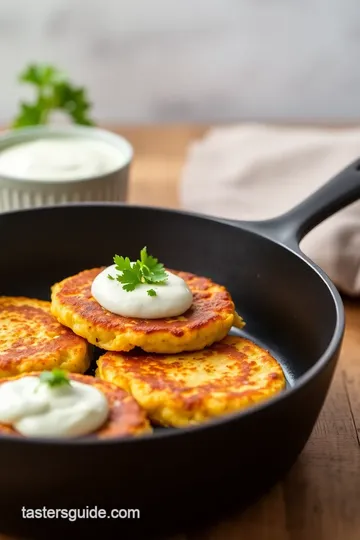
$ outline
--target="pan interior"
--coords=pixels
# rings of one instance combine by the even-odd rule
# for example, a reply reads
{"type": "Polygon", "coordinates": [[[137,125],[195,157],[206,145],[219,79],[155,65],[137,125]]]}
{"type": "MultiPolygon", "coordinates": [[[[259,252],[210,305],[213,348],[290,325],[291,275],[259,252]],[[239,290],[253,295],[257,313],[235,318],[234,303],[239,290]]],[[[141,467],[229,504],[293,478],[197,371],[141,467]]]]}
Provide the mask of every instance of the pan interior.
{"type": "Polygon", "coordinates": [[[270,351],[281,364],[290,385],[316,363],[329,345],[336,326],[336,305],[327,283],[305,261],[281,246],[254,233],[229,225],[185,214],[163,210],[125,206],[99,204],[95,205],[62,206],[0,215],[0,227],[2,234],[2,248],[0,254],[0,295],[28,296],[49,300],[51,284],[84,269],[111,264],[115,253],[135,258],[144,245],[168,267],[204,275],[226,286],[232,295],[239,313],[246,320],[246,329],[241,333],[270,351]]]}

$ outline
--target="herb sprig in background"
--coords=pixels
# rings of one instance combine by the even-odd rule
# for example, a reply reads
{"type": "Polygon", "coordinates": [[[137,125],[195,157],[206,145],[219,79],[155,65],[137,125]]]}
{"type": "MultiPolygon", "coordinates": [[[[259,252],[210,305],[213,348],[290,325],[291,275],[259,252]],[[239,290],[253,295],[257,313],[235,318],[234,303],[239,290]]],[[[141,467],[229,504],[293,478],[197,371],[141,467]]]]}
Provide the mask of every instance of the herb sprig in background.
{"type": "Polygon", "coordinates": [[[73,123],[82,125],[91,126],[95,124],[90,115],[92,105],[88,98],[87,91],[84,87],[74,85],[69,79],[67,75],[52,65],[44,64],[31,64],[19,75],[19,82],[31,85],[35,91],[35,96],[33,102],[21,102],[19,112],[12,123],[12,127],[14,128],[46,124],[50,122],[52,113],[59,111],[65,114],[73,123]]]}

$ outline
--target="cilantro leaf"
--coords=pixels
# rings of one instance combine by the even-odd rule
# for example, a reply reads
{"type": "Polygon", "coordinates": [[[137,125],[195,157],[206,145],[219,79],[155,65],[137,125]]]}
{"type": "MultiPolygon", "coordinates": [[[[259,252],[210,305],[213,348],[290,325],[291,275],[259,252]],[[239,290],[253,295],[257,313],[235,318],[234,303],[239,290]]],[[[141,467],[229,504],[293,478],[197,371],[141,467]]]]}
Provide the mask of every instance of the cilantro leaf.
{"type": "Polygon", "coordinates": [[[95,125],[89,115],[92,105],[87,96],[86,88],[82,87],[78,87],[72,84],[65,73],[51,65],[45,64],[30,64],[19,76],[19,82],[33,86],[35,91],[34,101],[32,103],[26,102],[21,102],[18,114],[13,120],[12,127],[16,128],[26,126],[45,124],[49,122],[51,113],[58,110],[64,112],[75,124],[88,125],[95,125]]]}
{"type": "Polygon", "coordinates": [[[149,289],[147,292],[148,295],[153,297],[154,296],[158,295],[157,294],[155,290],[153,289],[149,289]]]}
{"type": "Polygon", "coordinates": [[[152,283],[163,283],[166,278],[166,274],[162,266],[161,269],[159,264],[158,267],[152,270],[152,283]],[[164,276],[165,274],[165,278],[164,276]]]}
{"type": "Polygon", "coordinates": [[[56,94],[57,108],[67,113],[69,117],[73,120],[75,124],[88,125],[93,125],[93,122],[88,118],[87,114],[92,105],[87,98],[86,93],[84,88],[79,88],[71,86],[66,82],[56,85],[56,94]]]}
{"type": "Polygon", "coordinates": [[[167,277],[163,264],[159,263],[158,259],[152,256],[147,254],[147,249],[145,246],[141,251],[141,261],[145,270],[146,267],[146,272],[148,272],[151,277],[151,283],[162,283],[167,277]]]}
{"type": "Polygon", "coordinates": [[[40,382],[48,384],[51,387],[56,387],[66,385],[70,385],[70,381],[65,371],[55,368],[51,371],[45,371],[40,374],[40,382]]]}
{"type": "Polygon", "coordinates": [[[148,256],[147,252],[147,248],[146,246],[140,251],[140,255],[141,263],[145,264],[149,257],[148,256]]]}
{"type": "Polygon", "coordinates": [[[15,119],[12,127],[16,128],[19,127],[24,127],[29,126],[38,125],[43,123],[43,112],[40,106],[34,105],[30,105],[26,103],[20,103],[20,111],[18,115],[15,119]]]}
{"type": "Polygon", "coordinates": [[[32,84],[41,87],[66,79],[65,74],[53,66],[45,64],[31,64],[21,72],[19,76],[19,81],[32,84]]]}
{"type": "MultiPolygon", "coordinates": [[[[140,259],[132,263],[129,258],[115,255],[113,259],[115,264],[115,268],[118,273],[116,278],[122,285],[124,290],[129,292],[135,290],[136,287],[141,284],[156,284],[158,285],[165,284],[168,278],[166,271],[163,264],[159,263],[158,259],[150,255],[148,255],[146,246],[140,252],[140,259]]],[[[147,292],[149,296],[156,296],[156,291],[150,288],[147,292]]]]}
{"type": "Polygon", "coordinates": [[[147,248],[146,246],[140,251],[141,262],[149,268],[153,268],[157,266],[159,263],[158,264],[158,259],[150,255],[149,256],[147,252],[147,248]]]}
{"type": "Polygon", "coordinates": [[[135,290],[136,286],[141,282],[137,273],[131,269],[129,270],[125,270],[120,274],[117,275],[117,281],[118,281],[123,284],[123,289],[127,291],[130,291],[135,290]]]}
{"type": "Polygon", "coordinates": [[[113,260],[116,266],[116,270],[120,271],[129,270],[132,268],[130,259],[127,256],[126,258],[116,255],[115,255],[113,260]]]}
{"type": "Polygon", "coordinates": [[[127,292],[131,292],[131,291],[135,290],[137,283],[125,283],[122,288],[127,292]]]}

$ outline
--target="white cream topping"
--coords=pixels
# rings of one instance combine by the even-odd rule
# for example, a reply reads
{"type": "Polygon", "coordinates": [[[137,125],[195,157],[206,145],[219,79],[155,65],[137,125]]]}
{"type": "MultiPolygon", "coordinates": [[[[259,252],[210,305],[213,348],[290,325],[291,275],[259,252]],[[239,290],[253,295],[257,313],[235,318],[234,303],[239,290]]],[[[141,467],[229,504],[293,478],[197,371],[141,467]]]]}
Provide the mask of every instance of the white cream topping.
{"type": "Polygon", "coordinates": [[[122,288],[122,284],[116,280],[118,273],[115,269],[116,265],[112,265],[97,275],[92,284],[91,292],[96,301],[105,309],[115,314],[127,317],[150,319],[173,317],[181,315],[189,309],[193,300],[192,294],[185,281],[181,278],[167,271],[167,280],[164,284],[160,285],[141,283],[132,291],[126,291],[122,288]],[[149,296],[147,290],[155,290],[156,296],[149,296]],[[109,279],[109,273],[114,279],[109,279]]]}
{"type": "Polygon", "coordinates": [[[89,138],[71,137],[59,137],[57,138],[46,138],[18,144],[5,149],[0,152],[0,175],[26,180],[49,181],[74,180],[96,176],[113,171],[125,164],[127,158],[117,148],[106,142],[89,138]]]}
{"type": "Polygon", "coordinates": [[[75,381],[70,381],[70,385],[64,385],[51,387],[37,377],[28,376],[12,381],[8,381],[0,385],[0,423],[11,425],[20,433],[25,436],[42,437],[57,437],[61,438],[82,436],[94,432],[104,424],[109,414],[108,402],[104,394],[93,386],[75,381]]]}

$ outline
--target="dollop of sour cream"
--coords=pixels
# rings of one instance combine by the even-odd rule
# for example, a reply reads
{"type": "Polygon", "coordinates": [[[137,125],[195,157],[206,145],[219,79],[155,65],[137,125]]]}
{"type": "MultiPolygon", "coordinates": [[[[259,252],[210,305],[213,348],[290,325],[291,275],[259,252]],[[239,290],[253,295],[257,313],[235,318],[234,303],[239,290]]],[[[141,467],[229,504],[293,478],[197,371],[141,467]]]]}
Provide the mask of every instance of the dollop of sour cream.
{"type": "Polygon", "coordinates": [[[12,381],[8,381],[0,385],[0,423],[10,425],[22,435],[33,437],[57,437],[62,438],[83,436],[93,432],[103,425],[109,415],[109,408],[107,398],[97,388],[77,381],[71,381],[69,385],[56,386],[52,387],[45,383],[41,383],[38,377],[28,376],[12,381]]]}
{"type": "Polygon", "coordinates": [[[112,265],[97,275],[92,284],[91,292],[96,301],[105,309],[115,314],[127,317],[150,319],[155,319],[180,316],[188,310],[192,304],[193,299],[191,291],[185,281],[182,278],[166,271],[167,277],[166,283],[160,285],[141,283],[132,291],[126,291],[122,288],[122,284],[116,280],[117,273],[115,269],[116,265],[112,265]],[[150,289],[155,290],[156,296],[149,296],[147,291],[150,289]],[[110,274],[114,279],[108,279],[110,274]]]}
{"type": "Polygon", "coordinates": [[[126,157],[117,148],[106,142],[83,137],[70,137],[63,137],[43,138],[15,145],[7,148],[0,152],[0,175],[26,180],[47,181],[75,180],[92,177],[111,172],[124,165],[126,161],[126,157]]]}

